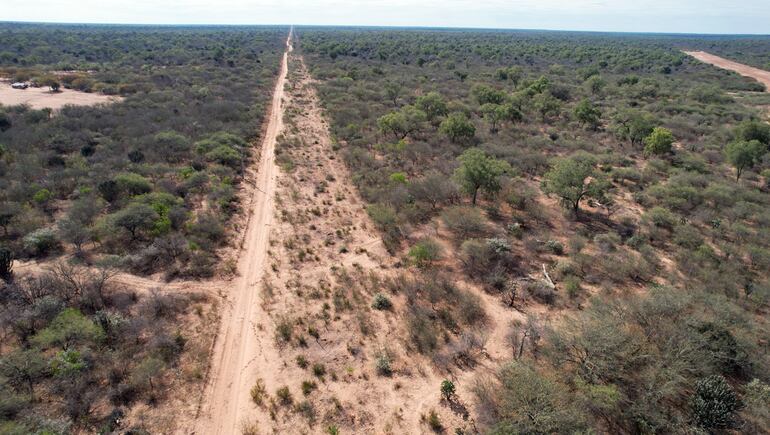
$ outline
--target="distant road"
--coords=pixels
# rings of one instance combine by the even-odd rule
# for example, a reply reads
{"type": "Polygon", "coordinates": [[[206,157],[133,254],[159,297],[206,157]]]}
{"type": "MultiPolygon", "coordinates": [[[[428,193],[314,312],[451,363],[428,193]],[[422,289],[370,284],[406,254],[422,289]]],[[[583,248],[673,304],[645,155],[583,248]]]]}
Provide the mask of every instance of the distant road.
{"type": "Polygon", "coordinates": [[[742,64],[702,51],[685,51],[683,52],[701,61],[718,67],[724,69],[733,71],[744,76],[752,78],[765,85],[766,92],[770,92],[770,72],[768,71],[742,64]]]}

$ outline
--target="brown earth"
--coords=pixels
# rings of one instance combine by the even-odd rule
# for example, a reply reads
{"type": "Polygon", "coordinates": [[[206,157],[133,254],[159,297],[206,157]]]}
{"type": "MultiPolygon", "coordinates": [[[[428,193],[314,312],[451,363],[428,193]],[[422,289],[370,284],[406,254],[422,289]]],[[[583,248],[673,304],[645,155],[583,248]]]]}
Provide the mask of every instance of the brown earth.
{"type": "Polygon", "coordinates": [[[723,58],[703,51],[683,51],[687,54],[702,62],[710,64],[726,70],[734,71],[739,74],[756,80],[765,85],[765,92],[770,92],[770,72],[723,58]]]}
{"type": "Polygon", "coordinates": [[[48,108],[56,110],[68,105],[84,105],[107,104],[121,101],[123,99],[118,96],[111,96],[95,93],[89,93],[68,89],[63,89],[58,92],[52,92],[46,87],[30,87],[26,89],[12,89],[10,81],[0,81],[0,104],[7,106],[26,104],[35,109],[39,109],[48,108]]]}

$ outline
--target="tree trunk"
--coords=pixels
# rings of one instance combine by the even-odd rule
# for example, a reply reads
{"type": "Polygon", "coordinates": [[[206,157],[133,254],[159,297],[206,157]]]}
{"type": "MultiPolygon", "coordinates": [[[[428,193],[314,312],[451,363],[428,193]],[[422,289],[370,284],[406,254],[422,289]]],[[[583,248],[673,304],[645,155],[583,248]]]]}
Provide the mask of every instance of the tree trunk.
{"type": "Polygon", "coordinates": [[[475,206],[477,201],[477,196],[479,188],[478,187],[474,189],[474,191],[472,201],[472,205],[475,206]]]}

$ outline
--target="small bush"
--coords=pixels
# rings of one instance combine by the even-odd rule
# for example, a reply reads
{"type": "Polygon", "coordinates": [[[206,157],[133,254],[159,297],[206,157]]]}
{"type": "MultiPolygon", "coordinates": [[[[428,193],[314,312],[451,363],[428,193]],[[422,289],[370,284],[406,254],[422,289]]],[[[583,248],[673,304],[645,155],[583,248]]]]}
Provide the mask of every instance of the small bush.
{"type": "Polygon", "coordinates": [[[377,293],[374,297],[372,304],[372,308],[379,310],[388,310],[392,308],[392,303],[389,298],[385,295],[381,293],[377,293]]]}
{"type": "Polygon", "coordinates": [[[251,398],[254,403],[260,406],[264,403],[264,399],[267,393],[263,379],[257,379],[257,380],[253,387],[251,388],[250,393],[251,398]]]}
{"type": "Polygon", "coordinates": [[[326,369],[324,365],[320,363],[314,363],[312,367],[312,371],[315,376],[321,378],[326,374],[326,369]]]}
{"type": "Polygon", "coordinates": [[[293,402],[293,398],[288,386],[284,386],[276,389],[276,396],[280,405],[284,406],[290,406],[293,402]]]}
{"type": "Polygon", "coordinates": [[[308,396],[313,390],[317,389],[317,385],[316,382],[312,381],[303,381],[301,386],[302,392],[304,396],[308,396]]]}
{"type": "Polygon", "coordinates": [[[392,376],[391,360],[389,356],[386,352],[382,352],[376,356],[375,365],[376,370],[379,375],[384,376],[392,376]]]}
{"type": "Polygon", "coordinates": [[[429,427],[435,432],[439,432],[443,431],[443,426],[438,415],[434,410],[430,410],[427,420],[429,427]]]}

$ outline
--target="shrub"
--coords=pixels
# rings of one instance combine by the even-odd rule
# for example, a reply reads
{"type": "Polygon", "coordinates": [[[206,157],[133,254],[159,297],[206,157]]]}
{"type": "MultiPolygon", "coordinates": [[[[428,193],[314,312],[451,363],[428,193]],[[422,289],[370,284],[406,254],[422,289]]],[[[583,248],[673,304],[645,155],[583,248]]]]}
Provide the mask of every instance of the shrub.
{"type": "Polygon", "coordinates": [[[302,392],[304,396],[308,396],[313,390],[317,389],[317,383],[311,380],[312,381],[303,381],[301,386],[302,392]]]}
{"type": "Polygon", "coordinates": [[[418,267],[427,267],[434,261],[438,260],[441,256],[441,246],[434,240],[429,238],[425,238],[416,243],[409,251],[408,255],[418,267]]]}
{"type": "Polygon", "coordinates": [[[326,369],[324,365],[320,363],[314,363],[312,367],[312,371],[315,376],[321,378],[326,374],[326,369]]]}
{"type": "Polygon", "coordinates": [[[32,256],[44,256],[58,248],[60,243],[56,235],[55,231],[49,228],[41,228],[26,235],[23,239],[23,244],[25,252],[32,256]]]}
{"type": "Polygon", "coordinates": [[[722,376],[714,375],[697,381],[695,394],[691,403],[694,418],[698,425],[706,429],[725,429],[733,427],[735,423],[735,413],[740,407],[737,395],[722,376]]]}
{"type": "Polygon", "coordinates": [[[391,359],[387,352],[381,352],[376,356],[375,363],[375,368],[378,374],[382,376],[391,376],[392,372],[391,363],[391,359]]]}
{"type": "Polygon", "coordinates": [[[651,133],[644,139],[644,153],[648,156],[669,154],[672,150],[672,146],[675,140],[673,135],[670,130],[662,127],[655,127],[651,133]]]}
{"type": "Polygon", "coordinates": [[[445,400],[450,401],[455,394],[456,388],[453,382],[446,379],[442,381],[440,389],[442,396],[445,400]]]}
{"type": "Polygon", "coordinates": [[[435,432],[439,432],[443,431],[443,426],[438,415],[434,410],[430,410],[427,420],[429,427],[435,432]]]}
{"type": "Polygon", "coordinates": [[[276,396],[280,405],[284,406],[290,406],[293,402],[293,398],[288,386],[284,386],[276,389],[276,396]]]}
{"type": "Polygon", "coordinates": [[[250,395],[252,400],[255,404],[260,406],[263,404],[265,396],[267,393],[263,379],[257,379],[256,383],[252,387],[250,391],[250,395]]]}
{"type": "Polygon", "coordinates": [[[486,221],[482,215],[481,211],[475,208],[458,206],[454,206],[446,209],[441,216],[443,221],[452,232],[461,240],[471,237],[476,237],[484,234],[487,227],[486,221]]]}
{"type": "Polygon", "coordinates": [[[385,295],[381,293],[377,293],[374,297],[372,304],[372,308],[379,310],[388,310],[392,307],[392,303],[389,298],[385,295]]]}

